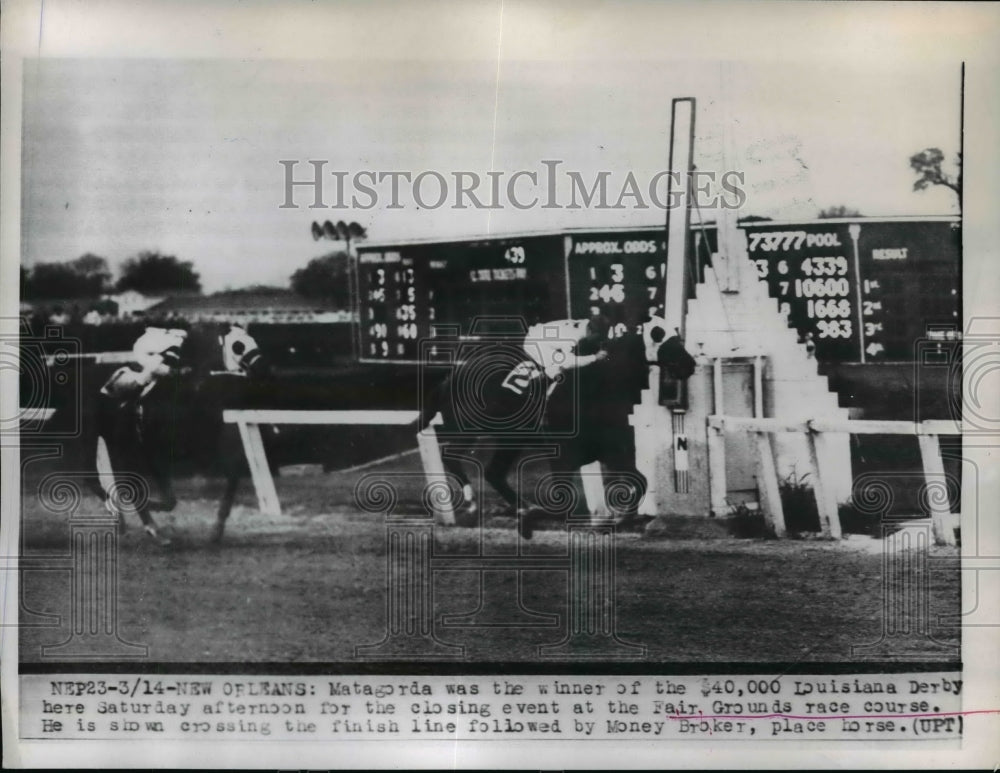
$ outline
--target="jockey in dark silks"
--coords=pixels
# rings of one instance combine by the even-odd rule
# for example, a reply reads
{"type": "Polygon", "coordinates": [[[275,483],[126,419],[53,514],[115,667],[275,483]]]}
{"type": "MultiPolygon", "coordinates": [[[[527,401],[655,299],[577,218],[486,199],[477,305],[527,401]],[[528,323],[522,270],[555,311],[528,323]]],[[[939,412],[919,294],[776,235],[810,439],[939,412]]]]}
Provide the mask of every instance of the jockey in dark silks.
{"type": "MultiPolygon", "coordinates": [[[[417,423],[419,429],[426,427],[440,410],[444,420],[438,428],[439,437],[457,433],[471,440],[484,435],[501,440],[501,445],[494,449],[484,471],[484,479],[513,507],[517,507],[518,495],[505,478],[524,449],[524,444],[515,442],[526,434],[545,437],[543,422],[547,400],[568,371],[585,367],[606,357],[600,346],[607,339],[608,325],[602,316],[587,320],[559,320],[531,326],[520,346],[502,344],[483,349],[458,366],[423,407],[417,423]]],[[[470,514],[476,511],[471,484],[459,462],[444,455],[445,466],[463,485],[464,509],[470,514]]]]}
{"type": "Polygon", "coordinates": [[[155,460],[155,441],[148,436],[148,422],[144,420],[145,403],[159,382],[171,374],[180,361],[180,348],[186,335],[184,331],[149,327],[133,346],[133,361],[117,370],[99,390],[96,409],[96,437],[94,441],[94,468],[97,473],[95,492],[104,499],[106,507],[119,518],[120,528],[124,529],[123,509],[132,509],[137,512],[147,533],[162,544],[169,542],[160,536],[150,510],[172,510],[176,503],[168,475],[155,460]],[[163,494],[163,502],[158,505],[149,505],[147,480],[152,476],[163,494]]]}
{"type": "Polygon", "coordinates": [[[606,357],[606,353],[600,348],[608,334],[608,322],[603,316],[595,316],[587,320],[560,320],[536,324],[528,330],[523,346],[526,353],[548,381],[548,396],[563,372],[588,365],[606,357]]]}

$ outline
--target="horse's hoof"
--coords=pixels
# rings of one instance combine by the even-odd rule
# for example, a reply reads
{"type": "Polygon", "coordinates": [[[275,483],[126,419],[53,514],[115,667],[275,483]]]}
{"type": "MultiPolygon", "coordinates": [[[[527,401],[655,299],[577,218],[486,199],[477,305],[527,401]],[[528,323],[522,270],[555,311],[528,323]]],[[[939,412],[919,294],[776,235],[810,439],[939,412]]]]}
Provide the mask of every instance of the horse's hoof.
{"type": "Polygon", "coordinates": [[[649,522],[654,519],[636,514],[634,515],[627,515],[622,517],[615,521],[615,527],[618,532],[633,532],[642,533],[649,522]]]}
{"type": "Polygon", "coordinates": [[[223,537],[224,530],[222,526],[217,526],[213,528],[209,541],[211,545],[216,546],[221,545],[223,537]]]}
{"type": "Polygon", "coordinates": [[[170,539],[160,534],[156,528],[151,526],[147,526],[143,528],[147,534],[153,540],[161,547],[169,547],[172,543],[170,539]]]}
{"type": "Polygon", "coordinates": [[[465,526],[469,527],[477,525],[478,521],[478,515],[479,509],[475,502],[458,506],[454,511],[456,524],[460,526],[465,526]]]}
{"type": "Polygon", "coordinates": [[[533,522],[534,518],[530,510],[522,508],[518,510],[517,514],[518,520],[518,530],[519,534],[523,539],[530,540],[533,536],[533,522]]]}

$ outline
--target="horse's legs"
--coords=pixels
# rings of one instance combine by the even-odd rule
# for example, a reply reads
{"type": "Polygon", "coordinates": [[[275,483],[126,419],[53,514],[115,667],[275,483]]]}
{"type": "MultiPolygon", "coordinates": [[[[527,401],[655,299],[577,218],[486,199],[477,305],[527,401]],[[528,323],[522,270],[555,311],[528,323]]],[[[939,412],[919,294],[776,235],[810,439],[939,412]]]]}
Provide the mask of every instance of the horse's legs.
{"type": "Polygon", "coordinates": [[[221,462],[222,472],[226,481],[225,487],[217,509],[216,520],[210,539],[213,544],[217,544],[221,542],[227,520],[231,512],[240,480],[249,472],[246,463],[242,440],[236,427],[232,425],[225,425],[219,438],[218,452],[221,462]]]}
{"type": "Polygon", "coordinates": [[[512,508],[516,508],[518,504],[518,496],[516,491],[507,483],[507,475],[522,451],[518,448],[505,446],[494,450],[484,472],[484,478],[504,499],[512,508]]]}
{"type": "Polygon", "coordinates": [[[648,488],[648,482],[643,474],[639,472],[636,466],[634,432],[631,426],[623,425],[609,427],[604,434],[602,446],[604,450],[601,460],[610,472],[605,484],[606,491],[610,486],[620,486],[623,490],[614,498],[624,502],[625,506],[618,509],[616,513],[618,522],[623,525],[632,523],[638,519],[638,507],[648,488]],[[622,494],[625,499],[619,499],[622,494]]]}
{"type": "Polygon", "coordinates": [[[555,491],[543,499],[547,499],[552,503],[549,507],[532,506],[527,508],[527,512],[519,513],[519,534],[526,539],[531,539],[535,523],[542,518],[551,517],[566,519],[579,505],[583,493],[578,482],[576,482],[574,473],[581,463],[580,455],[570,442],[559,442],[559,451],[557,455],[548,459],[551,476],[551,485],[558,486],[564,485],[571,480],[576,496],[565,496],[555,491]],[[560,508],[559,502],[564,503],[560,508]]]}
{"type": "Polygon", "coordinates": [[[231,511],[240,479],[239,473],[230,473],[227,477],[224,491],[217,510],[216,521],[212,531],[211,540],[212,544],[217,544],[221,542],[225,527],[225,523],[231,511]]]}
{"type": "Polygon", "coordinates": [[[442,462],[446,472],[454,476],[462,486],[461,505],[465,510],[466,514],[472,514],[476,512],[477,507],[471,482],[461,461],[455,456],[442,453],[442,462]]]}
{"type": "MultiPolygon", "coordinates": [[[[138,435],[134,433],[131,426],[119,423],[114,432],[103,435],[110,476],[113,482],[112,490],[119,488],[126,491],[135,487],[120,479],[119,473],[126,473],[135,478],[146,480],[140,465],[136,463],[144,452],[138,435]]],[[[152,516],[147,502],[143,501],[138,492],[133,493],[139,501],[133,508],[140,519],[147,534],[161,545],[168,545],[170,540],[160,535],[157,525],[152,516]]],[[[116,496],[107,490],[105,498],[105,506],[117,515],[121,524],[124,520],[123,514],[116,496]]]]}
{"type": "Polygon", "coordinates": [[[162,496],[162,502],[152,503],[148,506],[151,511],[173,511],[177,504],[177,500],[172,483],[172,478],[165,462],[155,457],[153,452],[147,457],[152,476],[162,496]]]}

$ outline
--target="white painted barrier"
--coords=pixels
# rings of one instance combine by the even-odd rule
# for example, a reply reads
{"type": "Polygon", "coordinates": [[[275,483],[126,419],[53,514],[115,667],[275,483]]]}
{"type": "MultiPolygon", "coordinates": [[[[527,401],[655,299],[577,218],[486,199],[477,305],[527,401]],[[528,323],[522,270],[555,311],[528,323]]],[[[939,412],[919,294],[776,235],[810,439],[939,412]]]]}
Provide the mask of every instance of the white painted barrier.
{"type": "MultiPolygon", "coordinates": [[[[261,511],[270,516],[280,516],[281,508],[260,431],[261,424],[294,425],[388,425],[403,426],[411,424],[418,418],[418,411],[330,410],[316,410],[312,411],[259,409],[249,410],[230,409],[223,412],[223,422],[237,424],[261,511]]],[[[428,485],[440,484],[447,485],[447,478],[436,434],[431,428],[417,433],[417,443],[428,485]]],[[[597,514],[607,513],[604,495],[600,463],[595,463],[582,468],[584,491],[590,512],[597,514]]],[[[435,517],[438,522],[449,525],[455,524],[454,512],[449,503],[435,503],[435,517]]],[[[441,421],[437,415],[431,425],[441,421]]]]}
{"type": "MultiPolygon", "coordinates": [[[[418,411],[334,410],[263,410],[224,410],[222,419],[227,423],[235,423],[238,427],[255,488],[261,513],[273,516],[280,515],[281,509],[260,431],[261,424],[294,425],[373,425],[404,426],[412,424],[419,416],[418,411]]],[[[428,484],[442,483],[446,485],[447,480],[436,435],[433,430],[417,433],[417,442],[428,484]]],[[[443,524],[454,524],[454,513],[449,503],[436,503],[434,515],[443,524]]]]}
{"type": "MultiPolygon", "coordinates": [[[[58,359],[63,360],[89,360],[96,364],[126,364],[135,360],[135,354],[131,351],[120,351],[118,352],[76,353],[60,354],[58,359]]],[[[48,354],[45,357],[45,361],[48,366],[55,364],[57,359],[56,355],[48,354]]]]}
{"type": "MultiPolygon", "coordinates": [[[[786,530],[774,460],[771,436],[776,433],[805,433],[808,442],[817,506],[824,535],[839,539],[842,535],[837,502],[829,483],[831,473],[826,446],[826,438],[832,434],[910,435],[918,438],[925,480],[946,486],[939,442],[940,435],[962,435],[960,422],[944,420],[933,420],[922,422],[868,420],[835,420],[789,421],[777,418],[756,418],[713,415],[708,417],[710,436],[709,474],[711,490],[721,492],[726,490],[724,444],[720,439],[725,430],[740,430],[755,433],[758,457],[758,479],[761,491],[761,507],[777,537],[785,537],[786,530]]],[[[951,514],[947,498],[928,497],[934,536],[939,544],[956,545],[954,533],[948,526],[951,514]]]]}
{"type": "Polygon", "coordinates": [[[28,408],[21,408],[18,414],[18,421],[23,423],[38,421],[45,422],[51,419],[55,413],[56,409],[47,407],[30,407],[28,408]]]}

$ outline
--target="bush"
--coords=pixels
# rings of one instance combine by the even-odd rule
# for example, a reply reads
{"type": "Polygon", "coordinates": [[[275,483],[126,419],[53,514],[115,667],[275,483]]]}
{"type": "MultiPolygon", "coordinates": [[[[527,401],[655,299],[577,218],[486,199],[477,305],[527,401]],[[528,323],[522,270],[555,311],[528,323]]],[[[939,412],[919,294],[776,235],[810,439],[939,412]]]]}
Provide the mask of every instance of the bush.
{"type": "Polygon", "coordinates": [[[730,528],[734,537],[745,539],[775,539],[775,534],[765,520],[763,512],[759,509],[751,509],[743,502],[734,503],[727,500],[730,518],[730,528]]]}
{"type": "Polygon", "coordinates": [[[798,476],[793,468],[792,474],[779,483],[779,492],[784,513],[786,529],[790,536],[796,536],[805,532],[818,532],[822,531],[813,487],[805,482],[810,473],[798,476]]]}

